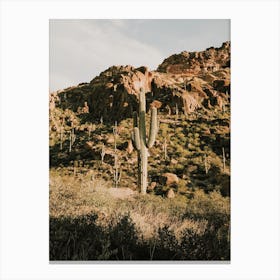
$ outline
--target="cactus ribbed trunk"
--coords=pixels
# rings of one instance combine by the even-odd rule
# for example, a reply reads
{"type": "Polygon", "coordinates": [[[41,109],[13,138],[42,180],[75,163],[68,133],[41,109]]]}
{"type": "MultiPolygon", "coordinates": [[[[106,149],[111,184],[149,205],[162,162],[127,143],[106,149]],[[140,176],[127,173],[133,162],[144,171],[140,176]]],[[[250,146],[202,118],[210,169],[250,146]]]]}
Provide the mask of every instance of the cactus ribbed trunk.
{"type": "Polygon", "coordinates": [[[140,183],[141,193],[144,194],[146,193],[147,185],[147,162],[148,160],[146,142],[146,127],[145,122],[146,106],[145,93],[141,90],[139,101],[139,116],[140,144],[140,183]]]}
{"type": "Polygon", "coordinates": [[[141,192],[142,194],[146,194],[147,186],[147,182],[148,174],[147,170],[148,164],[148,154],[146,146],[141,153],[140,156],[140,186],[141,192]]]}
{"type": "Polygon", "coordinates": [[[146,126],[145,122],[146,106],[145,94],[141,88],[139,99],[139,121],[138,119],[138,115],[134,112],[133,116],[134,120],[134,127],[132,135],[132,142],[138,153],[138,186],[140,189],[142,194],[146,194],[148,178],[148,149],[152,147],[154,143],[157,132],[157,112],[156,108],[152,108],[152,113],[151,118],[149,135],[148,142],[146,140],[146,126]]]}

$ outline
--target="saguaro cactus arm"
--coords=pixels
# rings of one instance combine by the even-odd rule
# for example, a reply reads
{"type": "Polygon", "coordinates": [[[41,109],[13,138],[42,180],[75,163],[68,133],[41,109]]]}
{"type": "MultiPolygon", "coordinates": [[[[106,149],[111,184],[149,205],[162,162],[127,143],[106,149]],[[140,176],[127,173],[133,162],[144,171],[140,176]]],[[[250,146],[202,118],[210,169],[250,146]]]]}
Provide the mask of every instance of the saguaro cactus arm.
{"type": "Polygon", "coordinates": [[[134,127],[132,135],[133,146],[134,144],[135,149],[139,151],[140,149],[140,138],[139,131],[138,127],[134,127]]]}
{"type": "Polygon", "coordinates": [[[141,88],[140,92],[139,105],[139,129],[140,139],[141,145],[146,145],[146,126],[145,121],[146,107],[146,103],[145,94],[143,90],[141,88]]]}
{"type": "Polygon", "coordinates": [[[147,148],[151,148],[154,144],[158,128],[157,127],[157,110],[156,108],[152,108],[151,116],[150,127],[149,136],[147,146],[147,148]]]}

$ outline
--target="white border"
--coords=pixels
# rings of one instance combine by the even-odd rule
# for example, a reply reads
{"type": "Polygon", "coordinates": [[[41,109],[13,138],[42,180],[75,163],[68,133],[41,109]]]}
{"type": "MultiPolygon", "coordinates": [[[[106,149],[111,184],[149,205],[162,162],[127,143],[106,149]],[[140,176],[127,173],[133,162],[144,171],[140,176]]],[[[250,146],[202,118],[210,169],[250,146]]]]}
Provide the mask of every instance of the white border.
{"type": "Polygon", "coordinates": [[[1,279],[189,279],[279,279],[279,176],[279,32],[279,1],[273,1],[115,1],[90,2],[74,1],[20,1],[1,1],[1,205],[1,234],[0,273],[1,279]],[[232,258],[230,264],[141,265],[137,264],[123,265],[102,264],[86,265],[59,265],[49,264],[48,257],[48,22],[49,18],[231,18],[232,62],[232,258]]]}

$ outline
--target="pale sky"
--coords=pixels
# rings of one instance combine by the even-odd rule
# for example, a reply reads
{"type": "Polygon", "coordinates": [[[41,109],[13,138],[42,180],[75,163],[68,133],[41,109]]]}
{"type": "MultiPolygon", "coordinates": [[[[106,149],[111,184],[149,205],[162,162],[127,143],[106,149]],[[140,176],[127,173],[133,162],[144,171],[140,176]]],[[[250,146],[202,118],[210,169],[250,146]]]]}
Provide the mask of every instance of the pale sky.
{"type": "Polygon", "coordinates": [[[50,92],[78,84],[82,82],[89,82],[101,72],[113,65],[131,65],[135,67],[145,65],[151,70],[155,70],[162,61],[170,55],[184,51],[200,51],[212,46],[216,47],[220,47],[223,42],[230,40],[230,20],[224,19],[166,19],[142,20],[138,19],[122,20],[66,20],[50,20],[49,29],[50,46],[49,50],[50,72],[50,92]]]}

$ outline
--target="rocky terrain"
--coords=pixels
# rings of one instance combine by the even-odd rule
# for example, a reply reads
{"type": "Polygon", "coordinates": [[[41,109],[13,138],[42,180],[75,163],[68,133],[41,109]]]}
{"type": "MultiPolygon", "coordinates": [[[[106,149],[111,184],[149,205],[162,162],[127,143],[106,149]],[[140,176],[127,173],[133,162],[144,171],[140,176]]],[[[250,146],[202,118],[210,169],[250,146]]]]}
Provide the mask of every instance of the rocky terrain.
{"type": "Polygon", "coordinates": [[[78,114],[82,113],[83,109],[90,114],[92,120],[103,117],[103,121],[118,121],[132,116],[132,112],[137,108],[137,97],[141,87],[147,94],[148,103],[154,103],[159,110],[164,113],[175,114],[176,108],[181,112],[187,114],[201,108],[205,112],[215,106],[220,108],[229,103],[230,85],[230,42],[225,42],[220,49],[210,48],[202,52],[183,52],[177,55],[173,55],[166,59],[158,67],[157,71],[150,71],[145,67],[135,68],[132,66],[112,66],[93,79],[90,83],[82,83],[77,86],[72,87],[50,94],[50,109],[59,108],[64,110],[69,109],[78,114]]]}
{"type": "Polygon", "coordinates": [[[148,115],[151,107],[157,107],[159,115],[160,130],[154,147],[149,158],[150,164],[150,179],[151,189],[158,189],[159,194],[164,189],[169,189],[169,184],[162,185],[159,177],[167,173],[176,175],[176,192],[180,184],[183,193],[188,191],[188,187],[198,187],[207,190],[218,189],[229,195],[230,133],[230,42],[226,42],[219,48],[210,48],[201,52],[183,52],[169,57],[161,63],[156,71],[150,71],[145,67],[135,68],[131,66],[113,66],[107,69],[88,83],[84,83],[59,91],[50,94],[50,167],[71,167],[76,166],[88,168],[97,172],[97,176],[112,181],[114,157],[114,125],[117,132],[117,151],[122,172],[121,185],[135,189],[136,176],[135,169],[136,155],[130,140],[130,135],[132,128],[132,113],[138,109],[138,96],[141,87],[146,93],[148,115]],[[104,156],[101,164],[102,152],[104,156]]]}
{"type": "Polygon", "coordinates": [[[222,260],[229,259],[230,253],[229,227],[230,223],[230,51],[230,42],[224,42],[220,48],[212,48],[199,52],[184,52],[167,57],[155,71],[149,71],[148,67],[114,66],[107,69],[88,83],[83,83],[50,94],[49,113],[50,180],[50,260],[107,260],[141,259],[214,260],[222,260]],[[153,146],[149,150],[147,195],[140,194],[137,167],[138,155],[131,140],[134,123],[133,112],[138,111],[140,91],[144,91],[146,98],[146,126],[148,130],[152,110],[157,109],[158,132],[153,146]]]}

